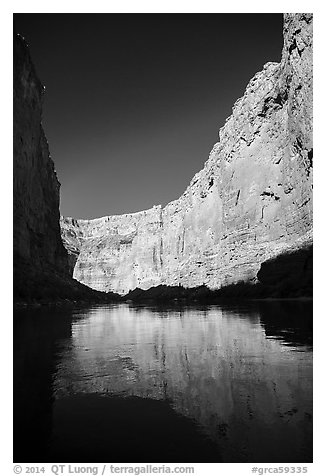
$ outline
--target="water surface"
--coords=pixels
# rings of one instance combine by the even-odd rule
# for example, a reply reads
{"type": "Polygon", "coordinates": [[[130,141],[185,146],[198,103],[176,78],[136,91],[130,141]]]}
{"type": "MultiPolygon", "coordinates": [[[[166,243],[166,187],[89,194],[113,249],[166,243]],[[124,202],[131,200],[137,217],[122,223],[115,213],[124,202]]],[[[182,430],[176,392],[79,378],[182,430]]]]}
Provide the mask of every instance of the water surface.
{"type": "Polygon", "coordinates": [[[14,461],[90,462],[312,462],[312,307],[310,303],[270,302],[238,306],[195,306],[147,307],[124,304],[60,311],[42,310],[16,313],[15,320],[14,382],[15,386],[14,419],[14,461]]]}

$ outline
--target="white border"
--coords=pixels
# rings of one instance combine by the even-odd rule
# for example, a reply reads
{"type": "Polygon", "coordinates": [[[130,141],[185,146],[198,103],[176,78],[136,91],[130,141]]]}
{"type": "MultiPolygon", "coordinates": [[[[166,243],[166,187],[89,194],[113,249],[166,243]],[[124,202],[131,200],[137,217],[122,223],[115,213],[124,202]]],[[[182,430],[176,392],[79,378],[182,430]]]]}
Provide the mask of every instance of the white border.
{"type": "MultiPolygon", "coordinates": [[[[314,275],[314,335],[315,339],[314,364],[314,463],[301,465],[309,467],[308,474],[325,474],[325,410],[323,402],[325,395],[324,342],[326,313],[320,299],[324,292],[325,270],[324,261],[326,208],[325,171],[326,156],[325,151],[326,107],[325,102],[326,90],[325,59],[326,43],[324,35],[326,27],[324,2],[282,1],[265,2],[241,1],[215,2],[211,1],[169,0],[158,2],[138,0],[118,2],[92,0],[92,2],[60,0],[54,1],[22,1],[2,2],[0,31],[1,37],[1,89],[4,105],[1,109],[1,133],[2,147],[0,199],[1,207],[1,258],[0,286],[2,302],[2,327],[1,358],[1,429],[2,433],[1,446],[0,472],[5,475],[13,474],[12,453],[12,283],[12,53],[12,13],[123,13],[160,12],[183,13],[253,13],[314,12],[314,146],[315,150],[314,199],[315,227],[314,236],[315,246],[314,275]]],[[[225,464],[210,464],[195,464],[196,475],[209,474],[219,475],[249,475],[254,464],[229,463],[225,464]]],[[[256,466],[272,468],[285,465],[269,465],[265,463],[256,466]]]]}

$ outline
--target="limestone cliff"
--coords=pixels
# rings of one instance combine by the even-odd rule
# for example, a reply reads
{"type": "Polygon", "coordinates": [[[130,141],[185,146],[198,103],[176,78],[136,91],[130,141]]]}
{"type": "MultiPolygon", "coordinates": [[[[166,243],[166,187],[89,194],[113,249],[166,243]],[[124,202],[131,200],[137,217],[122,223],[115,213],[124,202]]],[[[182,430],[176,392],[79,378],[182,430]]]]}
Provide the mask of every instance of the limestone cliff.
{"type": "Polygon", "coordinates": [[[197,173],[181,197],[162,208],[158,206],[146,211],[118,216],[105,217],[94,220],[78,220],[63,218],[61,222],[63,240],[69,252],[73,254],[74,277],[95,289],[125,293],[136,287],[144,289],[160,284],[194,287],[204,284],[213,289],[241,281],[255,281],[261,265],[264,261],[289,251],[299,249],[312,242],[312,14],[284,14],[284,46],[280,63],[268,63],[250,81],[242,98],[238,99],[230,116],[220,131],[220,140],[215,144],[203,169],[197,173]]]}
{"type": "Polygon", "coordinates": [[[163,225],[162,220],[162,208],[158,206],[151,209],[137,213],[100,218],[95,220],[76,220],[68,218],[61,218],[61,224],[63,241],[70,254],[71,262],[75,261],[73,276],[80,281],[89,285],[95,289],[109,291],[113,289],[122,294],[126,293],[130,289],[140,286],[146,289],[151,286],[160,285],[162,278],[162,237],[160,231],[163,225]]]}

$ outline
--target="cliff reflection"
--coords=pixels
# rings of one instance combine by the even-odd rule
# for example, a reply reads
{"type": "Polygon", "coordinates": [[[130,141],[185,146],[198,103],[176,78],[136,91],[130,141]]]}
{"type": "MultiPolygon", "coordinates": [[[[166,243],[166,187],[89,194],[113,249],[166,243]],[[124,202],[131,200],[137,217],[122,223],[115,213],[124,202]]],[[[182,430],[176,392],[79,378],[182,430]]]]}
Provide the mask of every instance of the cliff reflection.
{"type": "MultiPolygon", "coordinates": [[[[105,461],[109,459],[106,448],[110,447],[110,460],[133,461],[173,461],[276,462],[309,462],[312,458],[312,394],[311,309],[308,304],[257,303],[243,306],[155,307],[135,307],[127,304],[72,311],[61,318],[48,316],[48,320],[34,319],[20,320],[17,331],[16,368],[16,446],[22,448],[23,442],[28,440],[28,428],[36,422],[36,428],[29,449],[34,445],[34,461],[71,461],[71,456],[80,461],[105,461]]],[[[17,459],[25,453],[17,450],[17,459]]]]}
{"type": "Polygon", "coordinates": [[[204,307],[194,308],[151,308],[122,305],[94,310],[86,315],[77,315],[72,327],[71,345],[62,353],[55,380],[55,392],[57,398],[78,393],[91,393],[138,397],[169,401],[173,409],[199,423],[204,433],[218,444],[224,461],[305,461],[311,457],[311,366],[309,314],[298,319],[299,309],[296,305],[279,314],[280,306],[269,303],[247,308],[204,307]],[[284,313],[288,316],[291,310],[295,318],[284,319],[284,313]]]}

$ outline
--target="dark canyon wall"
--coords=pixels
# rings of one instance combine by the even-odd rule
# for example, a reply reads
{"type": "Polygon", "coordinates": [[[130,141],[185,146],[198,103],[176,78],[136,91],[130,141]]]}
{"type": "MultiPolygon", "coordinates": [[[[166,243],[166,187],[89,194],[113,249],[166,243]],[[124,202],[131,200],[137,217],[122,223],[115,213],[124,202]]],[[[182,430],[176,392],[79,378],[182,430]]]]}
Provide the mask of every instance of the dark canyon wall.
{"type": "Polygon", "coordinates": [[[14,251],[17,257],[32,262],[38,269],[48,264],[64,271],[67,260],[67,254],[62,244],[60,235],[59,216],[59,191],[60,187],[49,151],[48,144],[41,124],[42,116],[42,105],[44,88],[36,75],[25,41],[19,35],[15,35],[14,40],[14,167],[14,251]]]}
{"type": "Polygon", "coordinates": [[[268,63],[250,81],[243,96],[235,102],[232,113],[220,131],[220,140],[215,144],[203,169],[196,174],[182,196],[165,207],[157,206],[145,211],[118,216],[108,216],[92,220],[78,220],[62,217],[61,224],[63,241],[70,255],[70,266],[76,279],[98,290],[125,293],[137,287],[144,289],[161,284],[191,287],[204,284],[213,290],[240,281],[255,282],[262,263],[281,255],[295,252],[312,244],[312,14],[284,14],[284,45],[280,63],[268,63]]]}
{"type": "Polygon", "coordinates": [[[14,39],[14,134],[13,140],[14,176],[13,224],[14,228],[14,258],[15,280],[16,285],[29,278],[24,274],[40,275],[50,269],[62,273],[67,273],[67,253],[62,244],[59,222],[59,191],[60,187],[49,151],[48,144],[41,124],[42,116],[42,105],[44,88],[37,76],[29,54],[27,45],[21,36],[15,34],[14,39]],[[26,276],[21,280],[22,275],[26,276]]]}
{"type": "Polygon", "coordinates": [[[14,300],[39,299],[94,297],[100,295],[71,278],[69,271],[68,254],[62,243],[60,230],[59,195],[60,187],[42,125],[42,107],[44,88],[37,76],[25,40],[19,35],[14,34],[13,109],[13,251],[14,277],[14,300]]]}

